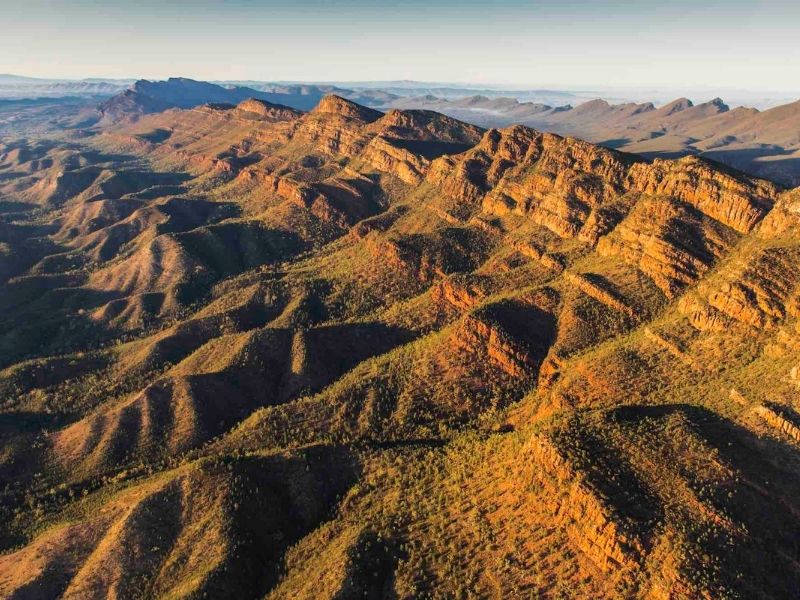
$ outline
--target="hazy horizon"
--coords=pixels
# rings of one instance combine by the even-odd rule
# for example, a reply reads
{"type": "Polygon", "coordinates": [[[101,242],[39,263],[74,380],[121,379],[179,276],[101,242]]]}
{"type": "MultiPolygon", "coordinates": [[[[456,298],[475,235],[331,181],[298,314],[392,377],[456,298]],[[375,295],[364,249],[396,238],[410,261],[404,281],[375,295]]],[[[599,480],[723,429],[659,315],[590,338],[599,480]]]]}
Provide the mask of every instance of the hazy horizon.
{"type": "MultiPolygon", "coordinates": [[[[443,81],[393,80],[352,81],[332,80],[319,81],[309,80],[210,79],[204,80],[221,85],[261,86],[265,84],[286,85],[328,85],[346,89],[371,89],[391,91],[402,96],[412,96],[430,92],[445,98],[458,98],[477,94],[515,98],[521,102],[543,103],[558,106],[569,104],[575,106],[594,99],[603,99],[612,104],[637,103],[652,103],[657,106],[662,106],[682,97],[689,98],[694,104],[701,104],[719,97],[732,108],[743,106],[763,110],[800,101],[800,93],[789,90],[775,90],[697,86],[693,88],[671,88],[591,86],[570,85],[560,86],[522,86],[511,84],[484,84],[472,82],[443,81]]],[[[0,73],[0,84],[20,90],[18,98],[37,98],[38,82],[69,82],[102,81],[128,84],[140,79],[163,81],[171,77],[186,77],[178,72],[170,76],[150,78],[144,77],[117,78],[100,76],[68,78],[54,78],[38,77],[17,73],[0,73]],[[13,83],[14,79],[3,82],[4,77],[21,78],[18,84],[13,83]]]]}
{"type": "Polygon", "coordinates": [[[0,41],[0,72],[35,77],[66,79],[100,78],[159,79],[177,75],[204,80],[312,81],[443,81],[469,85],[567,89],[581,88],[740,89],[786,93],[800,91],[800,46],[796,40],[796,23],[800,21],[800,3],[776,0],[695,3],[683,0],[665,4],[648,1],[589,2],[585,1],[543,2],[512,0],[501,2],[410,1],[396,7],[385,1],[347,0],[335,3],[327,0],[195,2],[191,11],[174,0],[147,0],[137,3],[49,0],[12,1],[4,7],[0,41]]]}

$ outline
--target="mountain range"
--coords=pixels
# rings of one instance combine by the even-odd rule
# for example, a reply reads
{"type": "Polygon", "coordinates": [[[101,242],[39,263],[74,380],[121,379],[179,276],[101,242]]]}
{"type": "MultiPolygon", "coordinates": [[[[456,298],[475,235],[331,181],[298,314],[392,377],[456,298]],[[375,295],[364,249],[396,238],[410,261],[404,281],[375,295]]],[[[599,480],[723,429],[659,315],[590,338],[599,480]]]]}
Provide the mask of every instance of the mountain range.
{"type": "Polygon", "coordinates": [[[133,80],[95,79],[71,80],[34,78],[9,74],[0,74],[0,99],[58,98],[71,96],[96,98],[110,96],[118,93],[135,82],[133,80]]]}
{"type": "MultiPolygon", "coordinates": [[[[606,146],[654,158],[672,158],[689,155],[704,156],[755,175],[772,179],[788,186],[800,185],[800,101],[764,110],[740,107],[732,109],[719,98],[697,105],[687,98],[680,98],[659,107],[650,102],[614,104],[599,99],[573,105],[553,106],[536,102],[523,102],[511,97],[478,95],[449,99],[428,94],[420,96],[404,96],[382,89],[346,89],[333,86],[264,84],[255,89],[248,87],[227,87],[180,78],[174,78],[161,82],[141,81],[99,105],[100,114],[107,119],[134,118],[138,115],[174,108],[189,108],[208,103],[238,103],[250,97],[305,110],[313,109],[326,94],[334,94],[380,110],[393,108],[434,110],[482,127],[504,127],[515,124],[523,124],[539,130],[574,136],[606,146]]],[[[389,88],[400,92],[404,88],[389,88]]]]}
{"type": "Polygon", "coordinates": [[[688,155],[704,156],[756,175],[773,179],[791,186],[800,184],[800,101],[762,111],[741,107],[732,110],[719,98],[697,105],[686,98],[680,98],[657,108],[651,103],[629,103],[612,105],[603,100],[594,100],[574,107],[569,105],[555,107],[536,103],[520,102],[512,98],[494,98],[475,96],[454,100],[447,100],[430,96],[403,99],[395,103],[398,107],[433,109],[483,126],[502,127],[517,123],[565,135],[572,135],[607,146],[646,156],[667,158],[688,155]]]}
{"type": "Polygon", "coordinates": [[[483,127],[505,127],[515,124],[522,124],[544,131],[573,136],[606,146],[652,158],[672,158],[689,155],[704,156],[754,175],[769,178],[788,186],[800,185],[800,100],[762,110],[744,107],[730,108],[720,97],[697,105],[687,98],[679,98],[659,106],[651,102],[614,104],[602,99],[590,99],[583,93],[536,90],[509,91],[413,82],[353,82],[349,88],[331,84],[264,83],[255,81],[210,83],[183,78],[171,78],[165,81],[140,80],[132,83],[122,80],[51,81],[0,74],[0,98],[6,97],[13,113],[25,98],[40,96],[39,105],[52,112],[53,102],[66,95],[85,99],[87,103],[77,122],[84,124],[93,119],[129,119],[170,108],[190,108],[209,103],[237,104],[247,98],[255,98],[305,111],[310,110],[327,94],[334,94],[380,110],[395,108],[434,110],[483,127]],[[99,99],[103,100],[95,112],[93,103],[99,99]],[[559,104],[546,104],[555,99],[559,104]]]}
{"type": "Polygon", "coordinates": [[[723,103],[617,106],[596,102],[560,109],[488,99],[381,99],[434,106],[438,109],[371,107],[330,92],[302,109],[319,90],[224,88],[183,79],[158,84],[140,82],[88,113],[69,109],[61,120],[19,107],[0,146],[0,592],[2,598],[644,598],[795,598],[800,581],[800,189],[756,175],[707,159],[718,143],[794,147],[793,109],[728,110],[723,103]],[[517,124],[484,128],[483,112],[593,131],[605,146],[517,124]],[[650,157],[618,150],[636,145],[650,157]]]}

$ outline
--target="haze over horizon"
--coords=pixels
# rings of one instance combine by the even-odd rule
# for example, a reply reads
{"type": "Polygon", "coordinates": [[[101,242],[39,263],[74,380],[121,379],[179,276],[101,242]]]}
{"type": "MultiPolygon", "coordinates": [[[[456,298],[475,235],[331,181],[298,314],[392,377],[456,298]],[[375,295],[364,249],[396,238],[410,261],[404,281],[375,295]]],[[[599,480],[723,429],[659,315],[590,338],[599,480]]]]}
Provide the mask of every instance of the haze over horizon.
{"type": "Polygon", "coordinates": [[[13,1],[5,7],[0,49],[0,72],[48,78],[162,78],[178,75],[206,80],[327,81],[404,80],[457,82],[486,85],[575,88],[742,89],[788,93],[800,91],[800,45],[796,41],[796,23],[800,21],[800,4],[781,0],[694,3],[682,0],[667,4],[654,2],[538,2],[514,0],[493,3],[413,0],[397,7],[388,2],[305,0],[299,2],[236,0],[221,3],[205,0],[188,10],[175,0],[146,0],[133,6],[122,2],[43,0],[13,1]]]}

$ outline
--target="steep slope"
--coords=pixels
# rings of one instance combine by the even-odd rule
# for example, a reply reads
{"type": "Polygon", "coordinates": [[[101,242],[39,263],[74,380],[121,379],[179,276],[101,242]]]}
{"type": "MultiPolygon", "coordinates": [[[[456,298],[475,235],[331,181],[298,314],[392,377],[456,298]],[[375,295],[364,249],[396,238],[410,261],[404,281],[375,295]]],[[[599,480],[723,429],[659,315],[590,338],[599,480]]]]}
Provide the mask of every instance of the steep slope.
{"type": "Polygon", "coordinates": [[[129,484],[121,491],[108,497],[92,494],[75,506],[67,521],[52,523],[28,548],[0,557],[0,589],[4,596],[83,598],[132,597],[199,597],[214,595],[257,597],[278,580],[280,555],[295,541],[326,518],[339,493],[348,487],[356,473],[355,461],[339,448],[313,448],[289,455],[205,460],[129,484]]]}

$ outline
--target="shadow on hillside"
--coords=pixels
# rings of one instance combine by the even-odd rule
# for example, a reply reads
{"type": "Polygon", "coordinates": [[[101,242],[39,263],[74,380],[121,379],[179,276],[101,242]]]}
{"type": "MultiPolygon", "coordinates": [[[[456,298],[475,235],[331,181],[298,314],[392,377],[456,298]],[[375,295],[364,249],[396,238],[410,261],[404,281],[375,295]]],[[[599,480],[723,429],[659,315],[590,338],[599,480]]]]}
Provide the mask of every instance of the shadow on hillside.
{"type": "Polygon", "coordinates": [[[671,465],[665,468],[677,470],[704,504],[711,504],[717,514],[725,514],[736,528],[740,523],[745,535],[737,535],[734,543],[723,527],[697,539],[709,554],[718,554],[722,560],[719,576],[725,584],[742,590],[744,597],[759,597],[764,590],[769,590],[774,598],[793,598],[800,585],[800,571],[796,567],[800,558],[800,450],[791,444],[772,437],[761,437],[746,428],[703,407],[686,404],[673,404],[657,406],[629,406],[616,408],[608,413],[609,418],[623,425],[639,426],[647,421],[681,417],[688,423],[688,428],[714,450],[712,455],[697,457],[721,465],[715,469],[731,470],[727,480],[709,487],[701,470],[682,464],[671,465]]]}
{"type": "Polygon", "coordinates": [[[319,392],[365,360],[385,353],[414,339],[415,335],[410,331],[400,327],[388,326],[381,323],[339,324],[312,328],[306,331],[304,345],[305,361],[308,366],[301,377],[289,382],[282,392],[282,402],[290,401],[304,394],[319,392]]]}
{"type": "Polygon", "coordinates": [[[97,344],[109,341],[116,335],[115,331],[90,317],[91,308],[98,307],[119,296],[117,292],[107,292],[82,288],[50,289],[35,301],[21,303],[15,310],[7,312],[0,320],[0,368],[10,365],[23,359],[62,354],[77,350],[85,350],[97,344]]]}
{"type": "MultiPolygon", "coordinates": [[[[702,151],[692,147],[688,147],[684,150],[643,152],[637,154],[647,159],[677,159],[691,155],[699,156],[714,162],[730,172],[731,168],[749,175],[770,180],[787,187],[793,187],[800,186],[800,158],[796,151],[788,150],[778,147],[761,147],[728,149],[724,147],[702,151]]],[[[600,145],[615,149],[624,148],[630,140],[621,138],[600,142],[600,145]]]]}
{"type": "Polygon", "coordinates": [[[598,142],[598,145],[603,146],[607,148],[614,149],[619,149],[631,143],[633,141],[629,138],[612,138],[614,139],[609,139],[598,142]]]}
{"type": "Polygon", "coordinates": [[[800,186],[800,156],[795,152],[775,147],[727,150],[723,148],[710,150],[702,153],[702,156],[763,178],[771,180],[788,187],[800,186]]]}
{"type": "Polygon", "coordinates": [[[556,338],[557,332],[557,322],[554,315],[537,307],[516,301],[503,301],[489,306],[485,310],[486,314],[512,336],[527,347],[537,362],[543,360],[556,338]]]}
{"type": "Polygon", "coordinates": [[[150,132],[139,134],[134,136],[144,141],[150,142],[155,144],[164,142],[171,137],[172,131],[168,129],[161,128],[157,128],[150,132]]]}
{"type": "Polygon", "coordinates": [[[0,200],[0,215],[8,215],[12,217],[20,213],[27,213],[37,208],[36,205],[32,204],[8,200],[0,200]]]}
{"type": "Polygon", "coordinates": [[[17,411],[0,413],[0,439],[10,436],[15,436],[27,432],[37,432],[45,429],[49,429],[59,424],[62,419],[60,415],[41,412],[25,411],[17,411]]]}

